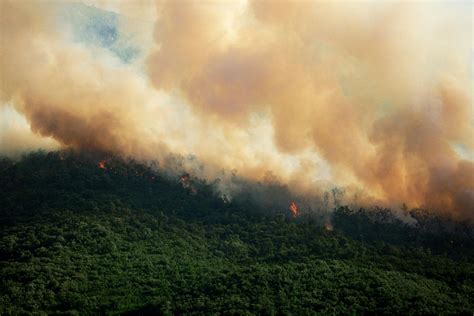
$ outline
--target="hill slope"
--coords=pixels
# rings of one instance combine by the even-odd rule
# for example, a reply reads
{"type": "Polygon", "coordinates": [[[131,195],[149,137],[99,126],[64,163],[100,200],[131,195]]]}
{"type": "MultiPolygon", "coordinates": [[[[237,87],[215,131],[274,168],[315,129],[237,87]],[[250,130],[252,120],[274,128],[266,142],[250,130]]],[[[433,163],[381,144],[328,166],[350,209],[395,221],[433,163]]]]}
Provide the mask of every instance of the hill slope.
{"type": "Polygon", "coordinates": [[[112,157],[103,158],[99,155],[56,152],[31,154],[16,162],[5,159],[0,161],[0,271],[2,276],[0,287],[0,314],[44,313],[128,313],[197,314],[295,314],[362,313],[372,311],[382,314],[459,313],[473,314],[474,270],[472,229],[469,225],[418,214],[419,226],[413,227],[398,221],[382,210],[377,213],[340,208],[334,212],[334,231],[328,231],[310,217],[297,219],[256,210],[257,206],[237,201],[229,203],[215,197],[209,184],[195,180],[192,188],[145,165],[112,157]],[[443,232],[432,227],[445,227],[443,232]]]}

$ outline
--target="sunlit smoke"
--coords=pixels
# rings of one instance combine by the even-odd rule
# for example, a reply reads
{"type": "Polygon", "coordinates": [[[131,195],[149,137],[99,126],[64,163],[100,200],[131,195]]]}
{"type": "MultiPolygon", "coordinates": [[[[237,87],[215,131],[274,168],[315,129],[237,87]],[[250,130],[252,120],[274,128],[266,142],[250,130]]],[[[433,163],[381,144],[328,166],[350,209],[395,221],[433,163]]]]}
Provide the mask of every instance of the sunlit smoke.
{"type": "Polygon", "coordinates": [[[347,185],[354,184],[367,190],[376,201],[405,202],[412,207],[426,207],[469,215],[474,205],[474,178],[464,174],[472,174],[473,162],[464,160],[456,154],[452,144],[458,141],[473,150],[472,98],[469,93],[472,86],[469,70],[471,15],[467,4],[369,3],[284,2],[249,1],[245,13],[238,12],[234,41],[227,41],[224,29],[219,27],[226,12],[219,3],[204,4],[163,1],[158,7],[159,17],[155,31],[155,40],[161,47],[148,59],[150,77],[158,89],[177,89],[202,116],[218,117],[226,124],[245,129],[249,115],[259,111],[268,112],[272,119],[275,140],[279,151],[295,155],[309,149],[321,155],[330,165],[336,182],[347,185]],[[180,24],[184,18],[190,23],[180,24]]]}
{"type": "MultiPolygon", "coordinates": [[[[153,35],[143,47],[143,58],[127,64],[100,47],[92,47],[72,40],[58,24],[61,4],[14,1],[1,1],[0,26],[0,104],[11,106],[22,115],[31,129],[28,139],[41,136],[67,147],[111,153],[159,161],[161,167],[180,169],[210,180],[220,178],[215,187],[228,197],[239,190],[235,176],[268,183],[281,182],[299,194],[317,195],[337,185],[344,188],[344,197],[333,196],[338,201],[399,207],[404,203],[410,207],[425,207],[463,217],[474,217],[474,163],[471,158],[474,151],[471,58],[472,30],[471,4],[467,3],[320,2],[266,1],[199,2],[183,1],[157,1],[155,8],[148,2],[132,7],[134,20],[149,10],[146,19],[154,18],[153,35]],[[184,158],[178,162],[169,160],[170,155],[184,158]]],[[[30,149],[31,140],[3,137],[0,152],[12,152],[19,148],[30,149]],[[17,149],[10,139],[18,139],[17,149]]],[[[124,13],[129,6],[101,0],[96,6],[124,13]]],[[[134,27],[133,19],[124,19],[123,29],[143,30],[147,24],[134,27]]]]}

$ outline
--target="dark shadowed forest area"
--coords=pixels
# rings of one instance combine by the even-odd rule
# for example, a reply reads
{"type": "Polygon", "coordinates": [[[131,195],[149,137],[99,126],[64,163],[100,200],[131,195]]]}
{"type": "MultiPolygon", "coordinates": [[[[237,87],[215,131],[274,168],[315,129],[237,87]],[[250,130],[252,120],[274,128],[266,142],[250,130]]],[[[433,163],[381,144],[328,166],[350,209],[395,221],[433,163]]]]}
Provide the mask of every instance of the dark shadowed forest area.
{"type": "Polygon", "coordinates": [[[216,196],[212,184],[194,178],[191,186],[178,176],[174,178],[149,165],[117,157],[67,152],[34,152],[18,160],[0,158],[0,315],[30,314],[194,314],[264,315],[349,314],[474,314],[474,230],[471,223],[454,221],[419,209],[409,211],[414,222],[406,223],[386,209],[378,208],[367,210],[339,206],[331,212],[331,228],[310,213],[294,218],[288,209],[268,211],[250,199],[236,198],[229,201],[216,196]]]}

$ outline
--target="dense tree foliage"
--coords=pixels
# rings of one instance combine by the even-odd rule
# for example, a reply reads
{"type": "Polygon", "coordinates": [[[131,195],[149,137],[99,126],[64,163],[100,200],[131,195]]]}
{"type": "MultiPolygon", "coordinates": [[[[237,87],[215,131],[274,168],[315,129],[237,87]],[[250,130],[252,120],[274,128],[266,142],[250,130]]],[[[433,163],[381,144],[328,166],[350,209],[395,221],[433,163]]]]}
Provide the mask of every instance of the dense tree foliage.
{"type": "Polygon", "coordinates": [[[157,314],[360,314],[370,312],[381,314],[473,314],[474,280],[473,229],[469,224],[433,216],[420,210],[411,211],[417,222],[405,223],[386,209],[356,210],[341,206],[333,212],[334,231],[330,231],[311,216],[293,219],[289,214],[263,211],[249,201],[227,201],[213,195],[212,184],[194,179],[184,185],[180,179],[158,171],[155,167],[109,156],[105,160],[101,155],[56,152],[31,154],[18,161],[0,158],[0,274],[0,314],[48,313],[91,314],[102,313],[157,314]]]}

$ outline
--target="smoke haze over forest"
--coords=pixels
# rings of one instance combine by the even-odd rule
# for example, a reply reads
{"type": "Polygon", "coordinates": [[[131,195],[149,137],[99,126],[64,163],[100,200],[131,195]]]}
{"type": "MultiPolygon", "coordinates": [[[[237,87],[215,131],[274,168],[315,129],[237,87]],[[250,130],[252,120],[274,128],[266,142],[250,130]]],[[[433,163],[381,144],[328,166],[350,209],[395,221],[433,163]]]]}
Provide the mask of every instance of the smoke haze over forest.
{"type": "Polygon", "coordinates": [[[195,176],[211,180],[221,178],[223,191],[232,190],[232,173],[251,181],[274,181],[287,185],[295,195],[320,195],[336,186],[344,189],[349,198],[366,205],[422,207],[472,219],[474,207],[474,142],[472,33],[472,4],[457,2],[303,2],[237,0],[200,2],[184,1],[144,1],[137,4],[108,1],[73,3],[22,1],[1,1],[0,6],[0,153],[14,156],[29,150],[68,148],[117,154],[142,160],[155,160],[165,167],[170,156],[184,157],[181,165],[195,176]]]}

